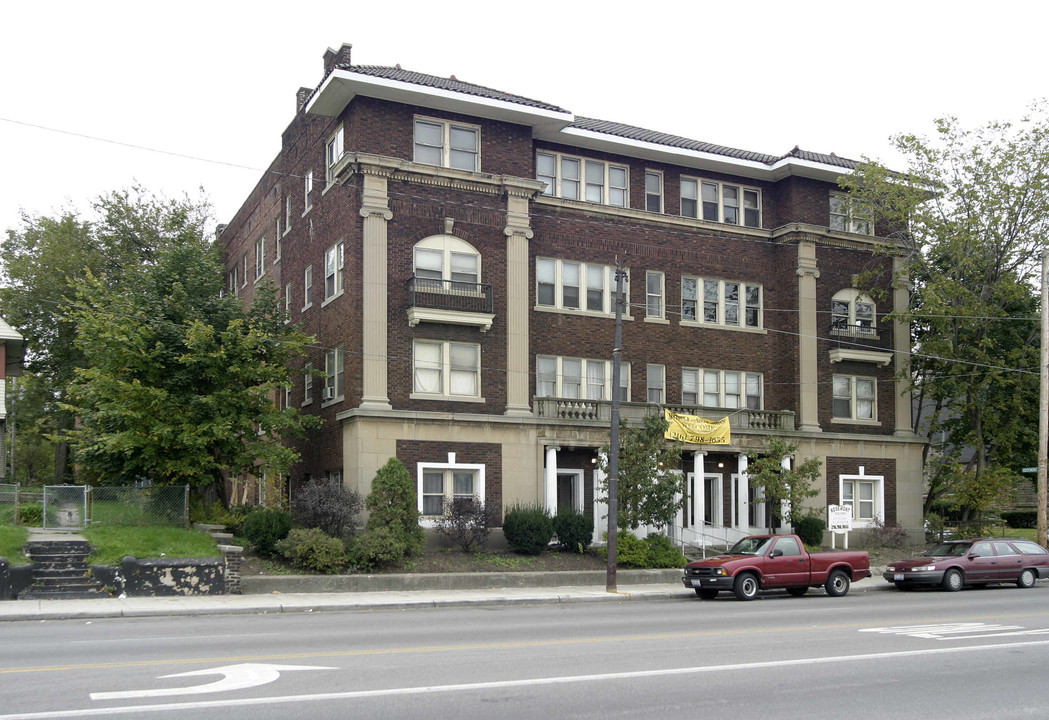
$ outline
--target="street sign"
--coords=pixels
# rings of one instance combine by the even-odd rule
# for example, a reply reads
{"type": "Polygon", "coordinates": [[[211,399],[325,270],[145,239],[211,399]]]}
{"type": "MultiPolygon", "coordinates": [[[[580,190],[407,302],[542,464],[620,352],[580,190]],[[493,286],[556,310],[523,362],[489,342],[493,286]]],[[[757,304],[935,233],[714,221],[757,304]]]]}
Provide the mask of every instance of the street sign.
{"type": "Polygon", "coordinates": [[[1026,467],[1022,468],[1021,472],[1025,474],[1033,474],[1037,473],[1038,469],[1037,467],[1026,467]]]}

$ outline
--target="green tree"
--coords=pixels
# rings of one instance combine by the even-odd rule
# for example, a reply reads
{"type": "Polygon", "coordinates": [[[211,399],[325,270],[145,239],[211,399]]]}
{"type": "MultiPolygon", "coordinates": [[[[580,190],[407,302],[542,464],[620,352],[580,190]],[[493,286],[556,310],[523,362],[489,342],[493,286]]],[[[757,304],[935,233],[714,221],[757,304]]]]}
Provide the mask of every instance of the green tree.
{"type": "Polygon", "coordinates": [[[425,535],[420,525],[415,484],[406,467],[396,458],[390,458],[386,464],[377,472],[365,502],[369,514],[364,531],[355,539],[351,554],[354,564],[365,567],[395,564],[418,554],[424,545],[425,535]]]}
{"type": "MultiPolygon", "coordinates": [[[[910,324],[914,349],[911,377],[918,408],[914,415],[914,431],[928,439],[926,514],[937,499],[946,496],[969,502],[997,495],[977,489],[983,484],[998,485],[998,467],[1018,472],[1020,466],[1036,464],[1039,345],[1037,286],[1041,253],[1049,236],[1049,117],[1044,100],[1018,123],[993,123],[975,130],[963,129],[955,118],[938,120],[934,138],[900,134],[893,142],[908,161],[905,174],[893,173],[878,163],[868,162],[840,182],[883,230],[891,231],[889,252],[899,259],[903,278],[913,283],[911,305],[893,317],[910,324]]],[[[981,502],[967,510],[979,512],[985,505],[981,502]]]]}
{"type": "MultiPolygon", "coordinates": [[[[123,281],[124,269],[151,263],[158,248],[187,229],[202,233],[211,213],[207,201],[163,200],[136,186],[102,195],[92,203],[92,217],[86,220],[73,210],[65,210],[53,217],[23,215],[20,228],[8,230],[0,260],[0,304],[9,323],[27,339],[27,369],[38,375],[54,395],[55,401],[46,406],[51,423],[58,434],[73,427],[73,416],[60,408],[77,369],[86,366],[82,351],[76,345],[78,329],[68,315],[75,284],[91,273],[117,286],[123,281]]],[[[54,443],[54,481],[65,482],[74,477],[66,442],[54,443]]]]}
{"type": "Polygon", "coordinates": [[[121,485],[145,477],[159,484],[189,484],[207,503],[224,497],[224,475],[247,473],[271,477],[285,473],[298,455],[284,440],[300,434],[304,426],[315,421],[291,408],[279,409],[276,400],[290,380],[289,361],[304,352],[309,339],[287,323],[275,288],[261,284],[254,305],[246,312],[237,298],[222,297],[222,268],[216,250],[195,226],[186,225],[153,252],[151,263],[123,269],[122,282],[115,284],[90,272],[76,284],[76,299],[64,317],[77,329],[76,347],[85,358],[68,389],[66,408],[78,418],[77,426],[64,432],[90,480],[121,485]]]}
{"type": "Polygon", "coordinates": [[[789,469],[782,467],[782,458],[794,456],[798,449],[797,444],[791,444],[780,438],[770,437],[766,449],[758,453],[748,454],[747,470],[751,487],[762,489],[764,500],[768,502],[772,514],[781,520],[787,520],[793,527],[807,512],[803,507],[805,501],[819,494],[819,490],[815,486],[821,475],[821,461],[817,458],[811,458],[799,464],[793,463],[789,469]]]}
{"type": "MultiPolygon", "coordinates": [[[[669,423],[660,415],[647,415],[641,427],[628,427],[625,420],[621,420],[619,458],[617,519],[618,527],[634,530],[644,525],[666,529],[673,522],[676,512],[683,507],[685,488],[685,477],[680,471],[682,445],[680,441],[665,439],[665,433],[669,423]]],[[[602,487],[606,500],[608,495],[608,444],[602,448],[602,458],[599,465],[605,476],[602,487]]]]}
{"type": "Polygon", "coordinates": [[[22,377],[9,379],[8,410],[8,436],[16,442],[16,451],[8,457],[14,468],[11,481],[27,485],[41,485],[51,483],[54,476],[54,442],[56,409],[55,397],[46,381],[32,373],[25,373],[22,377]]]}

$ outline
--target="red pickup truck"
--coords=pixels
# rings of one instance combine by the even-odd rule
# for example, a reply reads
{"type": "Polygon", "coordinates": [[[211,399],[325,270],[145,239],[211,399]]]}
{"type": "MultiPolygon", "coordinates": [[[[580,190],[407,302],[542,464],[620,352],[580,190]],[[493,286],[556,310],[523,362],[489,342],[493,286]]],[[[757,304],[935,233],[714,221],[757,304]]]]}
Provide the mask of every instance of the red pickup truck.
{"type": "Polygon", "coordinates": [[[714,599],[720,590],[731,590],[739,600],[752,600],[761,589],[784,588],[793,596],[803,596],[809,587],[824,587],[828,595],[835,597],[845,596],[852,581],[870,577],[870,557],[866,551],[829,551],[808,553],[797,535],[760,535],[742,538],[726,554],[687,564],[683,580],[685,587],[692,588],[702,600],[714,599]]]}

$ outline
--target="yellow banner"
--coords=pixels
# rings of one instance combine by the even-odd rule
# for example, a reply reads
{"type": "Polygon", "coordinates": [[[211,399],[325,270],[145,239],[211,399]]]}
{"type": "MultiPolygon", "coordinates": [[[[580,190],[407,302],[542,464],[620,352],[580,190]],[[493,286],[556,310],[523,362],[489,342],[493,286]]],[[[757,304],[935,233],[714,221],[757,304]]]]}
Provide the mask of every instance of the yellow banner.
{"type": "Polygon", "coordinates": [[[666,438],[697,444],[720,445],[728,445],[731,441],[729,418],[726,417],[719,421],[713,421],[696,416],[676,413],[665,408],[665,418],[668,423],[668,428],[665,433],[666,438]]]}

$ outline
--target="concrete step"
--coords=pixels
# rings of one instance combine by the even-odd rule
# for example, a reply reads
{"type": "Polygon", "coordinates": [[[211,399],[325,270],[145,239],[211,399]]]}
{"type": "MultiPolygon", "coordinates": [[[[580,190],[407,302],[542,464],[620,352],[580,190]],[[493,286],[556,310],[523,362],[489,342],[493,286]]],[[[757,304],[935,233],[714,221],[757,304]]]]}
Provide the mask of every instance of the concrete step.
{"type": "Polygon", "coordinates": [[[111,597],[108,593],[99,586],[86,588],[53,590],[44,590],[34,587],[32,587],[20,594],[18,599],[23,600],[79,599],[93,599],[111,597]]]}

